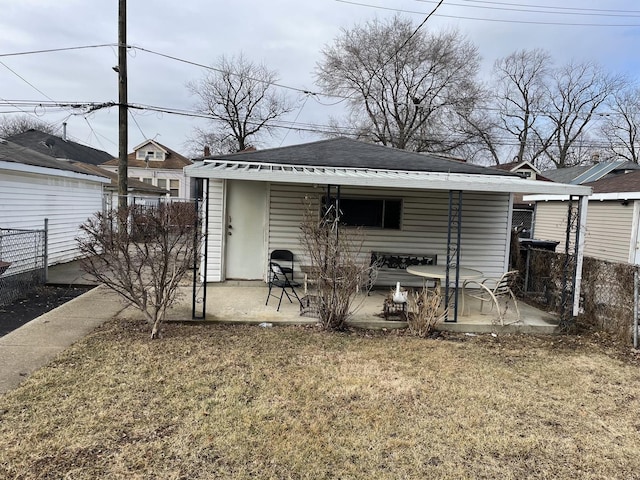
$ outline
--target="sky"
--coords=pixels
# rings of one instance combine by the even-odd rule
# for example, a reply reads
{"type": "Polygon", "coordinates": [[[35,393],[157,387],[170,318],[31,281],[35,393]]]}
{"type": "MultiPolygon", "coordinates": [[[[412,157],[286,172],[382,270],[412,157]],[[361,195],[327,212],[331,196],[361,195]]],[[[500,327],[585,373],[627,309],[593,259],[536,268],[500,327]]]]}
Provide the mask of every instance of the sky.
{"type": "MultiPolygon", "coordinates": [[[[313,125],[327,126],[330,118],[342,115],[344,106],[331,98],[299,92],[320,92],[314,81],[314,71],[324,46],[331,44],[343,30],[376,18],[383,19],[400,13],[419,25],[436,6],[436,0],[365,0],[350,2],[339,0],[237,0],[224,2],[217,0],[129,0],[127,7],[127,44],[134,47],[128,53],[128,103],[192,111],[196,100],[186,88],[187,82],[203,77],[203,65],[211,65],[222,55],[242,55],[275,71],[297,107],[284,119],[311,130],[313,125]]],[[[58,126],[66,122],[69,139],[118,155],[118,107],[98,109],[92,112],[67,106],[55,108],[49,105],[118,102],[118,74],[111,68],[117,65],[118,0],[0,0],[0,118],[17,112],[58,126]],[[36,53],[27,52],[67,48],[71,50],[36,53]]],[[[597,62],[612,73],[621,73],[635,79],[640,72],[640,3],[635,0],[445,0],[421,29],[436,31],[456,27],[476,45],[482,58],[482,76],[488,75],[495,60],[520,49],[542,48],[548,50],[558,64],[572,60],[597,62]]],[[[195,127],[206,128],[206,120],[137,109],[129,114],[129,151],[149,137],[183,154],[189,151],[187,143],[195,127]]],[[[259,149],[302,143],[325,138],[313,132],[277,129],[274,136],[264,138],[259,149]]]]}

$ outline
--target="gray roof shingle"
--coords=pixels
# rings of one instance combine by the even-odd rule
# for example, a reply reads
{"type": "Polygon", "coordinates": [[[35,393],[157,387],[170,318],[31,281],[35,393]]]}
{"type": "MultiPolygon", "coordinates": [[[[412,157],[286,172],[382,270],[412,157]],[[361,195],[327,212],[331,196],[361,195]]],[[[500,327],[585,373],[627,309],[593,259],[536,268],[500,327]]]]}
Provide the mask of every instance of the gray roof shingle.
{"type": "Polygon", "coordinates": [[[474,165],[437,155],[412,152],[364,142],[347,138],[336,138],[303,144],[263,150],[251,151],[244,151],[226,155],[205,157],[205,159],[259,163],[289,164],[294,165],[326,167],[365,168],[371,169],[471,174],[507,176],[515,176],[515,174],[497,169],[474,165]]]}
{"type": "Polygon", "coordinates": [[[0,142],[0,161],[3,161],[66,171],[88,175],[97,175],[97,173],[90,173],[83,169],[65,161],[56,159],[36,151],[6,140],[0,142]]]}
{"type": "Polygon", "coordinates": [[[94,165],[99,165],[113,158],[113,156],[105,151],[99,150],[53,135],[32,129],[25,132],[6,138],[10,141],[49,156],[60,159],[64,159],[86,163],[94,165]]]}

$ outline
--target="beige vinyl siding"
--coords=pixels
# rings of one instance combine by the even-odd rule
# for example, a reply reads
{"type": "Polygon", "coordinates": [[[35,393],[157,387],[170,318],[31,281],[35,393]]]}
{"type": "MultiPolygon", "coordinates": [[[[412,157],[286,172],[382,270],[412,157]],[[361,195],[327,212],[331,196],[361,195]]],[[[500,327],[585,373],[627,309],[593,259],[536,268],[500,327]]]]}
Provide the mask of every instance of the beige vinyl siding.
{"type": "MultiPolygon", "coordinates": [[[[366,237],[363,249],[368,256],[371,251],[417,254],[437,254],[439,264],[445,263],[446,257],[448,214],[448,193],[440,191],[402,191],[387,189],[343,187],[340,194],[345,197],[382,198],[403,199],[401,230],[379,229],[365,229],[366,237]]],[[[508,224],[509,194],[465,193],[463,197],[461,265],[481,270],[486,276],[500,275],[504,270],[506,251],[508,247],[508,224]]],[[[303,252],[299,242],[299,226],[303,219],[303,207],[305,200],[311,203],[314,211],[318,211],[319,200],[325,193],[325,188],[291,184],[272,184],[270,192],[268,251],[276,249],[288,249],[294,252],[298,263],[305,263],[303,252]]]]}
{"type": "MultiPolygon", "coordinates": [[[[618,201],[588,201],[584,255],[590,257],[616,262],[629,262],[633,218],[633,205],[622,206],[618,201]]],[[[536,209],[534,236],[538,239],[560,241],[556,251],[561,252],[565,249],[568,202],[548,201],[550,202],[539,202],[536,209]]]]}
{"type": "Polygon", "coordinates": [[[584,255],[614,262],[629,262],[631,238],[631,229],[633,221],[633,205],[622,206],[618,201],[590,201],[588,207],[586,227],[585,248],[584,255]]]}
{"type": "Polygon", "coordinates": [[[536,205],[533,233],[534,238],[544,240],[556,241],[560,242],[556,251],[563,251],[566,232],[568,202],[546,201],[548,202],[538,202],[536,205]]]}
{"type": "Polygon", "coordinates": [[[207,248],[207,282],[219,282],[223,280],[222,265],[225,222],[224,221],[224,188],[225,184],[223,180],[209,179],[208,225],[207,248]]]}
{"type": "Polygon", "coordinates": [[[41,174],[11,171],[3,171],[0,175],[0,196],[2,203],[0,210],[0,228],[16,229],[39,230],[44,229],[44,218],[49,219],[48,245],[48,261],[49,265],[70,261],[80,256],[75,238],[81,234],[79,226],[96,213],[102,211],[103,198],[102,183],[95,181],[41,174]]]}

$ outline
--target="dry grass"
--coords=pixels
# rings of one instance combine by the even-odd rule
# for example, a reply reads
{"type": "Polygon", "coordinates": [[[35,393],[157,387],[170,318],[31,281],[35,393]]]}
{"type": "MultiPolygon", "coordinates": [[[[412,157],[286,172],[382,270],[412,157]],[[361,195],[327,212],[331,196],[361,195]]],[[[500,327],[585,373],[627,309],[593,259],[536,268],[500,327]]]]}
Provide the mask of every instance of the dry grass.
{"type": "Polygon", "coordinates": [[[640,478],[639,438],[640,434],[640,371],[637,363],[620,357],[619,351],[592,341],[594,337],[535,338],[531,337],[451,336],[436,341],[394,334],[328,333],[312,329],[167,325],[163,340],[149,341],[144,322],[113,321],[64,353],[55,363],[35,373],[24,385],[0,398],[0,477],[16,479],[156,479],[191,479],[210,478],[257,479],[468,478],[625,479],[640,478]]]}

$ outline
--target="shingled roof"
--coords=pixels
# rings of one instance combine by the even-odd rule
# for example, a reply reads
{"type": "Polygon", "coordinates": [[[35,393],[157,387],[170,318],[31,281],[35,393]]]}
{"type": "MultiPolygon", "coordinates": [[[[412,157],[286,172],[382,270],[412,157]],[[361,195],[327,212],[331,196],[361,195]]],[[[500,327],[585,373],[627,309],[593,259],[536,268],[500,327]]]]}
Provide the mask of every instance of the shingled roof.
{"type": "Polygon", "coordinates": [[[640,192],[640,169],[629,173],[606,177],[597,181],[585,184],[592,187],[594,194],[601,193],[637,192],[640,192]]]}
{"type": "Polygon", "coordinates": [[[58,160],[50,156],[7,140],[0,140],[0,161],[3,161],[20,164],[47,168],[64,171],[89,175],[106,177],[106,175],[88,171],[64,160],[58,160]]]}
{"type": "Polygon", "coordinates": [[[59,159],[63,159],[81,162],[95,165],[99,165],[114,157],[107,152],[100,150],[66,139],[37,130],[31,129],[23,133],[11,136],[7,140],[36,151],[42,154],[59,159]]]}
{"type": "MultiPolygon", "coordinates": [[[[144,144],[151,142],[166,151],[166,156],[165,160],[149,160],[147,163],[145,160],[137,159],[135,151],[128,154],[127,157],[128,166],[131,167],[147,168],[152,169],[181,169],[193,163],[191,160],[172,149],[155,141],[150,140],[144,144]]],[[[119,159],[117,158],[110,157],[110,160],[103,163],[106,166],[118,166],[119,159]]]]}
{"type": "Polygon", "coordinates": [[[251,151],[244,151],[226,155],[204,157],[204,160],[219,160],[271,164],[269,163],[304,166],[360,168],[382,170],[390,170],[491,175],[504,176],[517,176],[514,174],[496,169],[464,163],[452,158],[436,155],[412,152],[359,141],[347,138],[336,138],[303,144],[263,150],[251,151]]]}

